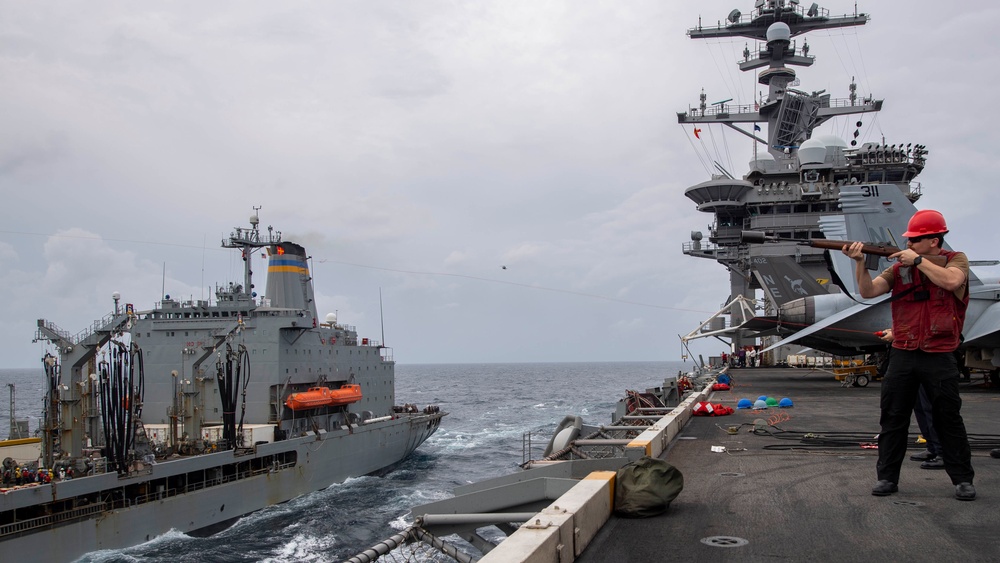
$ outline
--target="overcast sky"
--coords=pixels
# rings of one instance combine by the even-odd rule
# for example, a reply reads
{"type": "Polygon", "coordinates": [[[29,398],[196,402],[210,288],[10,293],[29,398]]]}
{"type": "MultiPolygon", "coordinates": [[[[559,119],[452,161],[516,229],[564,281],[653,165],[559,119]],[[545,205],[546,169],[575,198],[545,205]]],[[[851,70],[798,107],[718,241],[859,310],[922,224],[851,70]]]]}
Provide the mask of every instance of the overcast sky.
{"type": "MultiPolygon", "coordinates": [[[[680,245],[713,220],[683,195],[686,188],[710,177],[697,156],[702,149],[675,119],[705,90],[710,100],[752,101],[756,78],[735,68],[746,40],[693,41],[684,33],[702,17],[707,25],[723,19],[735,7],[749,14],[753,0],[649,1],[189,2],[31,2],[0,0],[0,288],[5,299],[0,327],[1,367],[36,367],[46,347],[32,341],[37,319],[44,318],[75,334],[113,309],[112,292],[146,310],[167,293],[180,299],[207,299],[214,284],[240,280],[240,258],[218,247],[234,226],[246,226],[253,206],[261,206],[260,219],[306,247],[312,258],[319,313],[335,312],[362,335],[381,340],[379,290],[384,303],[384,337],[399,363],[680,360],[679,334],[688,333],[725,303],[729,276],[717,263],[683,256],[680,245]]],[[[940,209],[953,228],[949,242],[975,259],[1000,258],[995,227],[999,112],[993,108],[1000,62],[994,28],[1000,9],[985,1],[964,2],[946,11],[938,1],[860,1],[858,9],[874,16],[868,26],[807,35],[817,65],[798,71],[804,90],[824,90],[845,99],[853,75],[862,94],[886,99],[880,116],[865,119],[861,140],[926,144],[930,151],[919,207],[940,209]]],[[[746,138],[707,127],[705,147],[736,175],[745,173],[751,149],[746,138]]],[[[827,124],[819,133],[851,134],[855,118],[827,124]]],[[[853,0],[821,2],[835,15],[854,11],[853,0]]],[[[719,354],[722,343],[701,341],[694,352],[719,354]]]]}

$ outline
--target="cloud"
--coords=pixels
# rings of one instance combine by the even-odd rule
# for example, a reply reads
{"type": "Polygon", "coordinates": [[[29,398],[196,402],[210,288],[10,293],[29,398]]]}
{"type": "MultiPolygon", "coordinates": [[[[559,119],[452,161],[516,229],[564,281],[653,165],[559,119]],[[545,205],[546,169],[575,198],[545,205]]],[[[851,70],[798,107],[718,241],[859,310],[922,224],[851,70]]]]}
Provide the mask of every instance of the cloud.
{"type": "MultiPolygon", "coordinates": [[[[330,3],[306,6],[259,2],[186,3],[167,5],[5,3],[0,46],[0,74],[18,77],[0,89],[5,134],[0,139],[0,187],[5,197],[0,279],[7,294],[20,297],[8,309],[0,341],[11,365],[35,365],[35,352],[24,346],[40,316],[79,329],[110,311],[112,291],[146,309],[167,293],[187,299],[211,295],[210,286],[242,278],[242,262],[217,244],[257,207],[262,222],[305,246],[312,257],[318,306],[371,336],[380,332],[379,290],[397,362],[674,359],[678,350],[663,337],[688,332],[727,301],[728,273],[715,262],[683,256],[680,246],[714,219],[683,196],[687,188],[712,177],[714,160],[740,176],[753,154],[749,140],[721,126],[706,127],[703,146],[677,124],[676,113],[696,105],[703,87],[709,102],[730,98],[746,103],[755,97],[755,76],[735,69],[747,40],[692,41],[684,32],[701,21],[716,22],[734,7],[728,2],[514,2],[428,2],[330,3]],[[494,337],[504,331],[518,336],[518,347],[494,337]],[[611,332],[606,346],[591,345],[597,332],[611,332]]],[[[950,241],[974,258],[991,259],[991,164],[1000,124],[992,113],[962,110],[961,98],[996,90],[988,22],[1000,9],[989,6],[947,13],[895,0],[879,5],[870,24],[807,37],[817,64],[797,69],[804,89],[826,91],[843,99],[853,78],[861,95],[886,99],[882,113],[862,116],[862,140],[924,143],[931,149],[919,206],[941,209],[956,225],[950,241]],[[951,81],[915,80],[925,68],[950,69],[951,81]]],[[[854,117],[829,121],[822,130],[848,138],[856,128],[854,117]]],[[[843,4],[828,6],[832,14],[853,10],[843,4]]]]}
{"type": "MultiPolygon", "coordinates": [[[[18,256],[17,252],[13,246],[4,242],[0,242],[0,262],[10,265],[18,260],[18,256]]],[[[8,267],[8,272],[10,271],[8,267]]]]}
{"type": "Polygon", "coordinates": [[[453,251],[444,259],[444,266],[454,266],[459,265],[464,263],[468,260],[468,256],[465,252],[459,251],[453,251]]]}

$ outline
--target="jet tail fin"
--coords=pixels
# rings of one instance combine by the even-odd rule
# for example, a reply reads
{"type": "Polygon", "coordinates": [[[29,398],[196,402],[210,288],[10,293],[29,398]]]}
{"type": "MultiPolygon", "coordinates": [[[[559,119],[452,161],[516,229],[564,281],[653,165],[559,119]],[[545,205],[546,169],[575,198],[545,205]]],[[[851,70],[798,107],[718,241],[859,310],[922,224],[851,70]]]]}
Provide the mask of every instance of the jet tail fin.
{"type": "MultiPolygon", "coordinates": [[[[888,244],[900,248],[906,248],[906,238],[902,235],[907,229],[908,221],[916,210],[915,206],[897,186],[888,184],[871,185],[849,185],[840,187],[840,203],[843,214],[836,216],[822,216],[818,223],[826,239],[849,240],[888,244]]],[[[852,260],[841,253],[830,251],[829,255],[834,275],[843,282],[843,287],[852,293],[857,293],[855,277],[855,266],[852,260]]],[[[875,275],[892,264],[888,259],[882,258],[878,260],[878,270],[869,270],[875,275]]],[[[981,283],[974,273],[970,272],[970,287],[981,283]]],[[[950,250],[950,246],[945,242],[945,248],[950,250]]]]}
{"type": "Polygon", "coordinates": [[[762,256],[754,258],[753,274],[772,302],[781,305],[792,300],[812,295],[820,295],[830,293],[817,280],[813,278],[798,264],[790,256],[762,256]]]}

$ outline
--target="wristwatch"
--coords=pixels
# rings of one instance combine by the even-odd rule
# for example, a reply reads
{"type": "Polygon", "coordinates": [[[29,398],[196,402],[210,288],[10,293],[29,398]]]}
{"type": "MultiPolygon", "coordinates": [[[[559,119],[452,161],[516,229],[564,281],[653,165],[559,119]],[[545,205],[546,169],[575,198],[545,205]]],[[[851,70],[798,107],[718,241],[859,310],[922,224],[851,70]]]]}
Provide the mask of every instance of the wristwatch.
{"type": "Polygon", "coordinates": [[[920,254],[913,261],[913,266],[916,267],[922,262],[923,258],[920,254]]]}

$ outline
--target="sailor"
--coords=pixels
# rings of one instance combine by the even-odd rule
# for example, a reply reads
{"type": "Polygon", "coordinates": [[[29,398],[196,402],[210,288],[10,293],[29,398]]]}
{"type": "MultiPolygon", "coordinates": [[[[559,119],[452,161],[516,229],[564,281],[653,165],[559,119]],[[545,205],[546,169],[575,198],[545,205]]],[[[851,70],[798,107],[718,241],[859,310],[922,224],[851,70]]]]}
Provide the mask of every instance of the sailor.
{"type": "Polygon", "coordinates": [[[970,501],[976,498],[970,448],[964,422],[960,414],[961,402],[958,385],[959,371],[954,352],[959,344],[969,297],[967,284],[969,265],[965,253],[943,250],[943,238],[948,232],[944,217],[935,210],[920,210],[913,215],[903,236],[907,237],[907,248],[890,256],[896,263],[872,280],[865,266],[860,241],[844,246],[841,251],[856,262],[856,276],[860,295],[868,299],[892,291],[893,348],[881,389],[881,431],[878,438],[877,482],[871,491],[874,496],[886,496],[897,492],[901,466],[905,456],[910,422],[920,387],[924,386],[933,410],[933,422],[943,449],[944,467],[955,487],[955,499],[970,501]],[[944,257],[943,267],[924,257],[944,257]]]}

